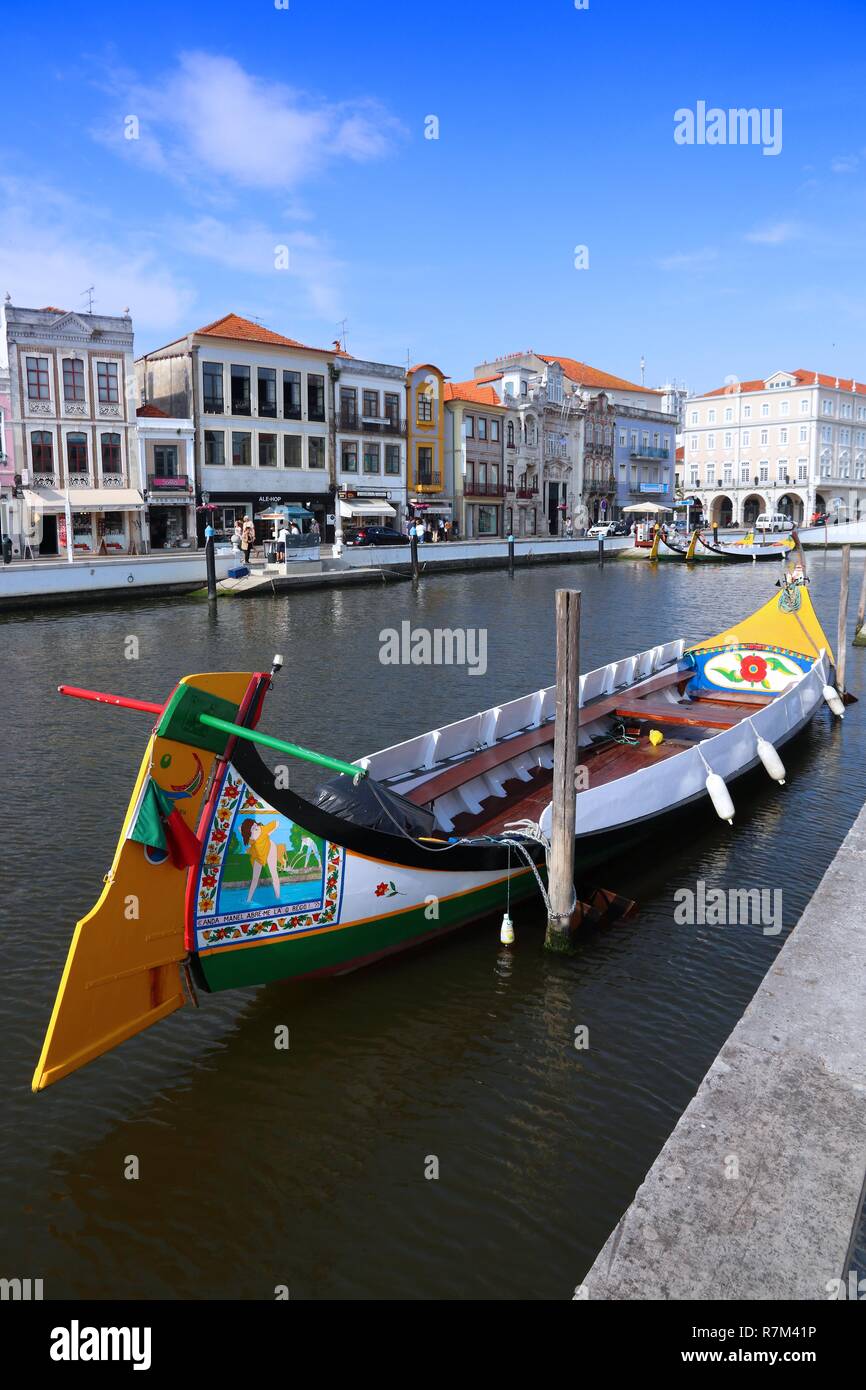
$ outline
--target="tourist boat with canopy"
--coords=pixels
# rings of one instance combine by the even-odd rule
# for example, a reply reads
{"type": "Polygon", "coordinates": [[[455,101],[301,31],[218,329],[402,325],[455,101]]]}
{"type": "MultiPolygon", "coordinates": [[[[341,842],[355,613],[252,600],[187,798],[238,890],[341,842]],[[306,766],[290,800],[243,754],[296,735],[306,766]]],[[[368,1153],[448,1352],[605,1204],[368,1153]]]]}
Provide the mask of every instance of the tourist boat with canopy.
{"type": "MultiPolygon", "coordinates": [[[[67,686],[61,693],[145,713],[153,724],[109,871],[96,906],[76,925],[32,1087],[38,1091],[198,998],[196,994],[301,977],[339,975],[444,934],[544,890],[552,820],[552,774],[557,721],[555,686],[539,689],[348,763],[265,734],[258,725],[280,660],[269,670],[183,676],[164,705],[67,686]],[[301,797],[287,785],[285,758],[311,761],[329,772],[314,795],[301,797]],[[281,755],[275,769],[262,757],[261,749],[281,755]]],[[[845,710],[830,680],[834,657],[813,607],[803,571],[791,571],[759,611],[705,640],[664,642],[587,671],[579,682],[579,779],[576,794],[575,874],[579,885],[676,811],[708,802],[727,823],[736,816],[730,785],[761,763],[776,784],[786,780],[778,750],[802,730],[826,701],[839,717],[845,710]]]]}

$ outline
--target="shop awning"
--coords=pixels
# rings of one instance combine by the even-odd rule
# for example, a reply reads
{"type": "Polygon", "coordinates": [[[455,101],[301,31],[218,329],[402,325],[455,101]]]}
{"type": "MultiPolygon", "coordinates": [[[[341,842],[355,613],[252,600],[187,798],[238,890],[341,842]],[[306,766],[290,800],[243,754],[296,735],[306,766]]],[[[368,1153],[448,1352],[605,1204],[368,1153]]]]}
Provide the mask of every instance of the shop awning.
{"type": "Polygon", "coordinates": [[[359,499],[347,500],[340,499],[340,513],[342,517],[380,516],[396,517],[395,508],[389,503],[383,500],[370,498],[366,500],[359,499]]]}
{"type": "Polygon", "coordinates": [[[416,512],[430,513],[435,515],[451,516],[453,509],[453,504],[449,501],[436,502],[416,501],[410,501],[410,504],[416,512]]]}
{"type": "Polygon", "coordinates": [[[66,506],[65,495],[55,489],[47,489],[36,490],[24,488],[23,493],[23,499],[27,507],[32,510],[39,510],[44,514],[64,514],[66,506]]]}
{"type": "MultiPolygon", "coordinates": [[[[112,512],[143,509],[144,503],[140,493],[136,489],[116,488],[85,489],[72,487],[69,491],[69,505],[72,512],[92,512],[97,511],[112,512]]],[[[66,493],[58,489],[24,489],[24,500],[30,508],[40,510],[45,514],[64,514],[66,507],[66,493]]]]}

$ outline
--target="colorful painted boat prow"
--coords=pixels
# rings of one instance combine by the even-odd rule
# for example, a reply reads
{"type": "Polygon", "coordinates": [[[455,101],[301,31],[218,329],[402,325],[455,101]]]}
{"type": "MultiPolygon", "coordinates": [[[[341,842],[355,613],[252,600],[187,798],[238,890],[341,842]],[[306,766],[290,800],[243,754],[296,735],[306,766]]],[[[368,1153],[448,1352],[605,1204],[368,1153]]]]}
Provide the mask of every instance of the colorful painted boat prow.
{"type": "Polygon", "coordinates": [[[834,662],[833,651],[816,615],[807,586],[801,583],[782,583],[780,592],[744,621],[688,649],[686,654],[694,663],[695,673],[687,688],[691,693],[713,690],[751,692],[775,697],[785,691],[795,679],[809,670],[822,651],[834,662]]]}
{"type": "MultiPolygon", "coordinates": [[[[184,903],[190,863],[199,848],[195,833],[218,756],[214,751],[153,733],[148,742],[123,823],[114,858],[98,902],[76,925],[41,1054],[32,1081],[34,1091],[41,1090],[182,1007],[188,1001],[182,969],[187,953],[184,938],[184,903]]],[[[187,676],[176,689],[195,689],[220,702],[239,718],[251,718],[262,678],[251,673],[219,673],[187,676]]]]}

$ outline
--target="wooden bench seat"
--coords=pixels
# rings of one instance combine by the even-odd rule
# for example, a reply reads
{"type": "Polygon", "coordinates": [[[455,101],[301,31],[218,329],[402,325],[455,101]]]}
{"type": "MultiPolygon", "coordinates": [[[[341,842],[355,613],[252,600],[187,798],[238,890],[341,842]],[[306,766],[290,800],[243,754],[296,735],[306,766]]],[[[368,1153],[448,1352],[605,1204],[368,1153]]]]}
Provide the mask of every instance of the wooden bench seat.
{"type": "MultiPolygon", "coordinates": [[[[520,754],[553,741],[556,722],[551,718],[542,725],[472,753],[463,759],[402,794],[416,805],[426,805],[520,754]]],[[[579,726],[590,723],[606,714],[617,712],[617,704],[623,697],[624,692],[620,691],[600,696],[580,708],[579,715],[579,726]]],[[[688,674],[675,669],[648,678],[632,688],[628,693],[635,698],[641,690],[649,694],[688,678],[688,674]]]]}
{"type": "Polygon", "coordinates": [[[615,715],[622,720],[632,719],[649,720],[662,724],[677,726],[693,726],[721,730],[728,729],[741,722],[747,713],[753,713],[754,709],[739,707],[732,702],[718,703],[704,699],[677,704],[661,700],[636,700],[616,706],[615,715]]]}

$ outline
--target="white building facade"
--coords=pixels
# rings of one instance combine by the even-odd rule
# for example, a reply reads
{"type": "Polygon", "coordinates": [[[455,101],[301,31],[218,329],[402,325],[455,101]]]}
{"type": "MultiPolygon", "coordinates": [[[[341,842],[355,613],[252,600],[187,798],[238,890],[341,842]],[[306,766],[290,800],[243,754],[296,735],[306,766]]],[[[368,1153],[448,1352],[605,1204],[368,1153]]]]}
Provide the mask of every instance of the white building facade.
{"type": "Polygon", "coordinates": [[[335,361],[333,375],[335,438],[338,495],[337,532],[356,526],[381,525],[402,531],[406,520],[406,372],[398,366],[371,362],[345,356],[335,361]]]}
{"type": "Polygon", "coordinates": [[[47,556],[140,553],[146,546],[138,451],[132,321],[129,317],[70,312],[52,307],[35,309],[13,306],[8,296],[3,309],[5,347],[8,361],[12,429],[17,469],[21,476],[24,508],[33,553],[47,556]]]}
{"type": "Polygon", "coordinates": [[[683,490],[699,501],[706,519],[712,524],[750,526],[761,512],[782,512],[796,524],[808,524],[813,514],[826,512],[842,521],[866,517],[866,385],[800,369],[792,372],[775,372],[766,379],[734,383],[687,401],[684,438],[683,490]]]}
{"type": "Polygon", "coordinates": [[[153,550],[196,548],[195,432],[192,418],[171,418],[154,405],[144,405],[137,410],[140,483],[146,505],[148,546],[153,550]]]}
{"type": "MultiPolygon", "coordinates": [[[[346,356],[340,350],[309,347],[231,313],[137,360],[141,402],[155,405],[173,419],[194,421],[199,543],[207,520],[219,534],[230,534],[235,523],[278,506],[298,508],[318,521],[323,538],[333,538],[336,483],[333,378],[335,361],[346,356]]],[[[258,527],[260,540],[273,534],[272,522],[258,527]]]]}

